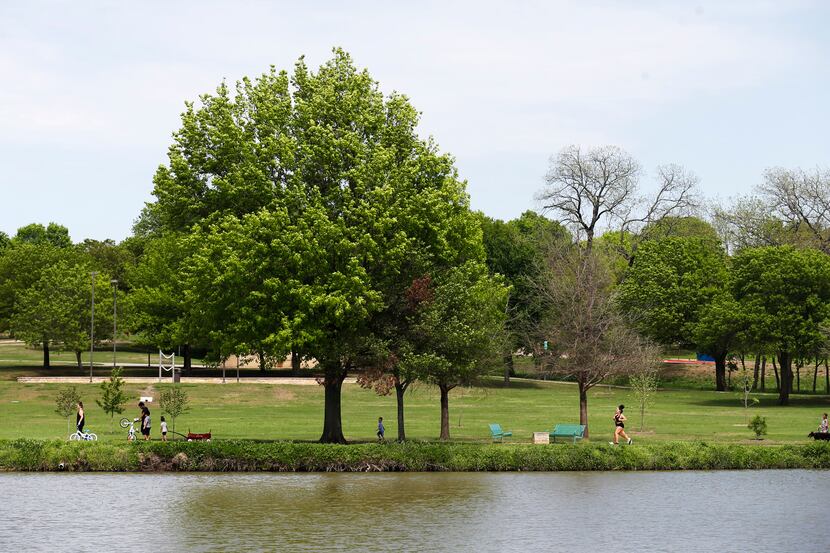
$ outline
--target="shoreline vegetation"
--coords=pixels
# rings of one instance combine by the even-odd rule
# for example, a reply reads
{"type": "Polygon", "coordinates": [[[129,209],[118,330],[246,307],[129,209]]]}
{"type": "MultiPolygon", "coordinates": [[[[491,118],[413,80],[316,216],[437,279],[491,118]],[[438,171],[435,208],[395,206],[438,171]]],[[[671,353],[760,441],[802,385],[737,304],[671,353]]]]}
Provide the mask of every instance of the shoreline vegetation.
{"type": "Polygon", "coordinates": [[[20,439],[0,441],[0,472],[311,472],[570,471],[709,470],[763,469],[830,469],[830,443],[772,445],[730,444],[699,442],[670,442],[616,447],[601,443],[539,445],[517,444],[473,444],[417,442],[343,445],[289,442],[218,441],[207,443],[187,442],[101,443],[20,439]]]}

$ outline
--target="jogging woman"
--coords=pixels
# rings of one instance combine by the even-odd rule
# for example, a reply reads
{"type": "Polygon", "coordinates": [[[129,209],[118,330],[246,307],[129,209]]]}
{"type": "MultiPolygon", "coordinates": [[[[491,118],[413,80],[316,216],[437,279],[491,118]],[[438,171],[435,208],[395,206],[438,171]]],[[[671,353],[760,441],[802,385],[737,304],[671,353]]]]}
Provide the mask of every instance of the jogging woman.
{"type": "Polygon", "coordinates": [[[620,436],[627,440],[627,444],[632,444],[632,439],[628,437],[624,430],[624,422],[627,420],[623,412],[624,410],[624,405],[620,404],[614,415],[615,426],[614,441],[610,443],[613,445],[618,445],[620,436]]]}

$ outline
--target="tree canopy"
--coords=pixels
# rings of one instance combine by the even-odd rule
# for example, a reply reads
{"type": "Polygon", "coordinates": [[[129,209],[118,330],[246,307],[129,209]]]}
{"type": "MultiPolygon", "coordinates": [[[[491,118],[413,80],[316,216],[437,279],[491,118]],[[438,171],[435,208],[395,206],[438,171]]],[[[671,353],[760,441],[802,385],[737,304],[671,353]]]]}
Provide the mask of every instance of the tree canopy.
{"type": "Polygon", "coordinates": [[[150,235],[184,235],[188,261],[181,271],[181,309],[175,326],[193,336],[203,336],[224,354],[258,347],[278,355],[296,346],[320,363],[326,389],[326,412],[322,441],[343,442],[339,410],[340,387],[347,371],[369,365],[375,343],[386,339],[380,320],[386,319],[414,280],[429,272],[484,259],[481,232],[470,211],[464,183],[458,179],[451,156],[440,153],[434,142],[417,136],[418,113],[403,94],[384,95],[366,70],[358,70],[347,53],[335,49],[333,58],[314,72],[300,58],[291,76],[274,68],[255,79],[243,79],[232,92],[226,84],[187,107],[169,152],[169,163],[158,170],[154,179],[156,202],[148,205],[142,218],[150,235]]]}
{"type": "Polygon", "coordinates": [[[793,374],[791,366],[794,355],[813,354],[827,341],[821,329],[830,315],[830,258],[822,252],[810,249],[798,250],[791,246],[772,246],[742,250],[734,258],[733,296],[750,316],[751,323],[747,331],[756,343],[765,344],[777,352],[781,374],[779,404],[787,404],[792,386],[793,374]]]}
{"type": "Polygon", "coordinates": [[[741,328],[737,305],[731,295],[730,283],[731,279],[729,261],[724,250],[708,237],[667,237],[657,240],[649,240],[640,245],[636,259],[628,269],[619,289],[619,302],[626,315],[641,333],[664,346],[691,347],[715,357],[716,362],[716,390],[726,390],[725,362],[731,343],[741,328]]]}

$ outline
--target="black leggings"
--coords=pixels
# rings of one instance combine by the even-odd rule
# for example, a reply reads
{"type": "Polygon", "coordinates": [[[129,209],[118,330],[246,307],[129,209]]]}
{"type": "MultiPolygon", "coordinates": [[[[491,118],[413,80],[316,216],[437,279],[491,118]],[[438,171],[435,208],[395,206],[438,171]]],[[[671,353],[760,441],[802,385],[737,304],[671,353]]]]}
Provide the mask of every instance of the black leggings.
{"type": "Polygon", "coordinates": [[[77,429],[79,433],[83,433],[84,423],[85,425],[85,420],[83,417],[77,424],[77,429]]]}

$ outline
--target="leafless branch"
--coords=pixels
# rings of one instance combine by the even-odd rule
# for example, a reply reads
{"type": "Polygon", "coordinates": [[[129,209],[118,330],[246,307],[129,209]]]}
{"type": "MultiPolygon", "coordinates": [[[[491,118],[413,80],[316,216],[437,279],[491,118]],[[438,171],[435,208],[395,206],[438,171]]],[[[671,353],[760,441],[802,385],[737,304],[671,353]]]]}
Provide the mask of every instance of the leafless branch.
{"type": "Polygon", "coordinates": [[[602,228],[637,234],[652,223],[669,217],[687,215],[697,207],[697,193],[698,177],[680,166],[672,164],[660,166],[657,170],[657,190],[653,195],[641,196],[639,190],[640,165],[629,154],[614,146],[605,146],[584,151],[577,146],[569,146],[551,158],[549,171],[546,176],[546,188],[537,196],[543,208],[554,213],[560,222],[571,228],[580,239],[584,237],[589,250],[597,231],[602,228]]]}

